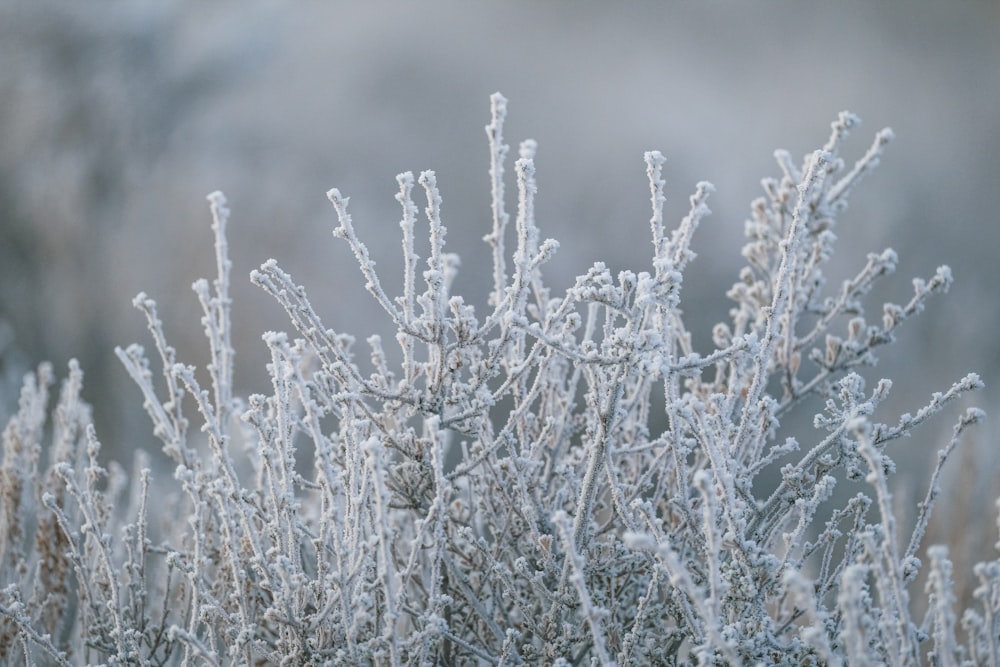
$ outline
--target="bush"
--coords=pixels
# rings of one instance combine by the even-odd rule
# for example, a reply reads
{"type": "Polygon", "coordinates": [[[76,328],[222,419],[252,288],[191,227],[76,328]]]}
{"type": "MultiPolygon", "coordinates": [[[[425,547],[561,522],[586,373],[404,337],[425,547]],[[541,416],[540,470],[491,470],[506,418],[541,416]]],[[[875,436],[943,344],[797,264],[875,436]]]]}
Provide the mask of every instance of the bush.
{"type": "Polygon", "coordinates": [[[447,252],[434,172],[398,175],[405,278],[401,297],[388,296],[338,190],[328,192],[340,222],[334,235],[350,244],[370,292],[398,329],[396,361],[375,335],[361,356],[352,337],[326,328],[301,287],[271,259],[250,277],[287,310],[295,334],[267,332],[272,394],[234,397],[225,198],[211,194],[218,278],[194,283],[211,352],[208,390],[166,341],[153,299],[138,295],[164,372],[158,384],[142,346],[116,350],[141,392],[156,435],[176,467],[172,482],[155,484],[146,456],[137,454],[134,474],[100,462],[100,444],[81,396],[82,372],[73,362],[47,426],[52,370],[45,364],[25,380],[18,411],[3,433],[0,652],[15,664],[223,665],[692,664],[997,664],[1000,560],[978,566],[980,610],[966,610],[958,633],[947,549],[931,547],[927,566],[918,557],[946,458],[981,411],[964,412],[942,452],[909,539],[902,539],[887,481],[895,469],[886,447],[982,383],[971,373],[895,424],[877,423],[872,415],[892,385],[882,379],[869,391],[860,372],[875,363],[876,348],[892,342],[897,328],[952,282],[943,266],[902,305],[886,304],[871,322],[863,304],[875,281],[896,269],[895,252],[872,253],[854,277],[828,290],[822,270],[834,251],[834,225],[856,183],[876,166],[892,134],[885,129],[851,169],[838,155],[857,117],[842,112],[826,145],[796,166],[786,152],[775,153],[782,176],[763,181],[766,196],[754,202],[729,322],[715,325],[712,352],[696,353],[680,310],[683,276],[712,185],[699,183],[689,213],[671,235],[664,230],[662,155],[645,154],[652,201],[652,265],[638,274],[594,264],[560,297],[549,294],[541,270],[559,244],[540,238],[534,219],[534,141],[524,141],[516,164],[517,211],[512,230],[505,204],[504,97],[495,94],[488,132],[491,158],[493,290],[484,316],[453,292],[459,259],[447,252]],[[810,397],[826,405],[807,438],[783,437],[780,424],[808,407],[810,397]],[[422,272],[415,253],[416,187],[426,195],[430,253],[422,272]],[[834,495],[835,483],[854,480],[866,492],[834,495]],[[927,575],[922,605],[910,601],[920,571],[927,575]]]}

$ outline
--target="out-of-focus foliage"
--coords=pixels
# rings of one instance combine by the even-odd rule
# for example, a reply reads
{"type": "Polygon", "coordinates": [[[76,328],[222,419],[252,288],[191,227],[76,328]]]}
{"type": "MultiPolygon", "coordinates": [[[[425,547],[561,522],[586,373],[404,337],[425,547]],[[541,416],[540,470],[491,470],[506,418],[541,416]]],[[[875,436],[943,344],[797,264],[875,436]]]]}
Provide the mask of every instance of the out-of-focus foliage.
{"type": "MultiPolygon", "coordinates": [[[[2,360],[17,379],[40,358],[63,365],[74,355],[87,370],[98,425],[120,441],[149,443],[139,406],[127,401],[129,383],[110,351],[141,333],[125,304],[140,288],[157,293],[165,320],[186,322],[198,309],[188,290],[189,277],[211,257],[199,243],[197,203],[207,188],[221,188],[235,201],[242,233],[233,239],[234,275],[243,276],[271,253],[311,284],[337,285],[351,278],[345,255],[326,251],[323,191],[333,182],[353,194],[355,208],[377,227],[394,216],[385,183],[405,168],[434,168],[446,185],[452,247],[469,263],[488,259],[477,240],[488,216],[478,101],[499,87],[516,98],[553,171],[537,209],[549,233],[567,242],[550,267],[552,285],[567,287],[579,266],[600,259],[616,270],[635,264],[645,246],[641,186],[635,177],[643,150],[656,145],[668,158],[664,178],[681,192],[703,177],[719,186],[711,229],[694,240],[704,259],[691,268],[689,321],[697,340],[709,342],[711,327],[729,308],[722,298],[739,251],[738,234],[771,150],[779,141],[797,156],[810,148],[831,109],[851,108],[877,127],[891,122],[901,139],[883,179],[893,198],[862,191],[854,202],[855,225],[844,242],[854,253],[892,242],[911,273],[933,262],[948,262],[961,280],[932,322],[900,340],[927,361],[918,372],[939,376],[954,363],[989,374],[998,360],[993,286],[1000,281],[992,255],[1000,244],[1000,189],[994,187],[1000,153],[1000,52],[998,4],[992,0],[949,3],[909,0],[810,7],[788,0],[763,11],[744,3],[632,2],[628,13],[606,3],[297,3],[294,7],[265,0],[104,2],[97,6],[61,0],[1,0],[0,5],[0,313],[8,352],[2,360]]],[[[276,309],[240,279],[233,292],[246,305],[236,315],[241,349],[254,347],[276,309]]],[[[381,325],[369,305],[351,290],[322,289],[312,296],[318,307],[364,318],[372,331],[381,325]]],[[[902,380],[890,402],[900,408],[920,397],[910,393],[912,367],[901,353],[883,359],[887,374],[902,380]]],[[[235,382],[249,393],[267,385],[263,370],[238,364],[235,382]]],[[[396,240],[375,228],[368,239],[375,258],[390,258],[396,240]]],[[[198,340],[182,329],[173,333],[177,347],[202,362],[198,340]]],[[[465,276],[468,293],[484,299],[490,287],[486,277],[465,276]]],[[[665,204],[672,216],[683,215],[682,197],[665,204]]],[[[852,267],[834,258],[833,274],[845,277],[852,267]]],[[[925,450],[906,467],[921,468],[933,453],[925,450]]],[[[16,396],[19,380],[3,385],[8,399],[16,396]]]]}

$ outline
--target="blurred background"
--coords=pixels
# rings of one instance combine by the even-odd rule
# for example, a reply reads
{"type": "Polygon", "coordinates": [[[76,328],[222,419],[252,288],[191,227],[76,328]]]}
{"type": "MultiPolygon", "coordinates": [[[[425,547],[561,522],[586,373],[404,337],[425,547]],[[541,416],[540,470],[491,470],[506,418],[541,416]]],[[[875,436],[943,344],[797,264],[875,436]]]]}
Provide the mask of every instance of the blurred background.
{"type": "MultiPolygon", "coordinates": [[[[286,316],[246,276],[271,256],[303,283],[328,326],[359,336],[390,330],[367,294],[347,247],[330,236],[337,219],[324,194],[332,186],[350,196],[354,221],[394,294],[400,278],[396,173],[434,168],[442,191],[449,248],[465,261],[460,290],[483,311],[490,284],[488,248],[480,239],[491,228],[486,133],[490,93],[500,90],[511,100],[506,135],[513,151],[524,137],[539,140],[537,217],[544,236],[562,241],[546,275],[559,291],[598,258],[615,269],[648,267],[650,212],[643,151],[657,148],[667,156],[668,222],[680,221],[697,180],[710,180],[717,188],[683,287],[686,316],[705,350],[711,325],[726,318],[729,305],[723,296],[742,265],[743,224],[762,177],[779,174],[771,154],[779,146],[799,157],[825,143],[837,112],[849,108],[865,120],[844,151],[851,162],[865,152],[876,131],[888,124],[897,134],[881,166],[855,193],[837,229],[841,247],[831,269],[831,286],[861,267],[866,253],[893,246],[901,257],[900,270],[880,287],[877,299],[909,300],[912,276],[929,277],[940,263],[952,266],[957,284],[904,330],[868,377],[895,379],[894,397],[880,416],[891,422],[969,371],[979,371],[990,388],[975,401],[988,409],[997,404],[1000,261],[1000,4],[996,0],[805,3],[668,2],[428,2],[302,3],[157,0],[92,3],[0,0],[0,347],[4,412],[14,408],[20,377],[43,359],[54,362],[61,377],[71,356],[80,359],[105,448],[127,459],[134,448],[157,449],[138,395],[113,353],[114,346],[149,342],[143,317],[130,303],[139,290],[158,300],[167,335],[184,362],[202,365],[208,360],[192,280],[215,275],[207,192],[221,188],[230,199],[238,392],[267,391],[263,331],[288,328],[286,316]]],[[[995,540],[990,489],[997,476],[991,426],[978,435],[979,458],[952,466],[981,515],[984,542],[995,540]]],[[[895,448],[895,459],[915,470],[925,468],[951,429],[951,414],[895,448]]],[[[914,492],[922,496],[926,482],[914,477],[914,492]]]]}

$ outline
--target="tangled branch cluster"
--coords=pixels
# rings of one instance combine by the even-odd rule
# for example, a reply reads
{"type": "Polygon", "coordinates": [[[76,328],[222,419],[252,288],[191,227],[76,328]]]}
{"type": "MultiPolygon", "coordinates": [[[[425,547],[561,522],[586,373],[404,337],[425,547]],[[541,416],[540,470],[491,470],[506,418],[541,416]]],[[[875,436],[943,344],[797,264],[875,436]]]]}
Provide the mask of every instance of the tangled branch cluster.
{"type": "Polygon", "coordinates": [[[389,297],[339,191],[328,193],[340,222],[334,234],[352,247],[370,294],[396,325],[399,352],[390,354],[375,335],[358,354],[354,338],[326,327],[295,280],[270,259],[251,278],[286,309],[295,333],[268,333],[270,395],[234,396],[225,198],[210,195],[219,277],[194,283],[211,352],[208,389],[168,344],[153,299],[138,295],[163,371],[157,380],[140,345],[116,351],[140,390],[163,450],[176,467],[169,491],[154,485],[147,458],[138,455],[134,474],[99,464],[100,445],[81,395],[82,372],[72,363],[46,437],[51,367],[26,378],[19,409],[4,433],[0,488],[0,652],[11,664],[206,665],[511,665],[740,665],[997,664],[1000,560],[978,566],[980,608],[964,611],[960,643],[946,548],[935,547],[919,558],[943,463],[980,411],[965,411],[945,445],[912,534],[904,539],[893,513],[888,479],[895,469],[887,447],[982,382],[972,373],[895,423],[876,423],[872,415],[892,385],[882,379],[869,391],[861,374],[902,324],[952,282],[947,266],[916,286],[909,301],[866,316],[865,299],[875,282],[896,269],[895,252],[872,253],[854,277],[831,289],[822,272],[834,249],[836,220],[856,183],[876,166],[892,134],[881,130],[870,150],[849,169],[839,154],[857,117],[841,113],[825,146],[796,165],[786,152],[775,153],[782,176],[764,181],[765,196],[754,202],[729,322],[715,325],[711,352],[695,352],[679,306],[691,239],[708,210],[711,184],[698,184],[689,213],[671,234],[664,228],[663,156],[646,153],[652,208],[652,261],[647,271],[616,275],[597,262],[562,295],[552,296],[541,272],[559,244],[540,238],[534,215],[536,144],[525,140],[515,163],[517,210],[512,223],[505,206],[505,99],[496,93],[487,130],[491,154],[493,290],[483,315],[453,292],[459,261],[447,251],[435,173],[398,175],[404,274],[401,296],[389,297]],[[782,437],[780,427],[811,396],[826,402],[808,438],[782,437]],[[420,213],[413,192],[423,190],[430,253],[423,267],[414,249],[420,213]],[[919,571],[926,570],[926,619],[914,619],[910,597],[919,571]],[[836,482],[847,479],[867,481],[867,491],[846,498],[832,494],[836,482]]]}

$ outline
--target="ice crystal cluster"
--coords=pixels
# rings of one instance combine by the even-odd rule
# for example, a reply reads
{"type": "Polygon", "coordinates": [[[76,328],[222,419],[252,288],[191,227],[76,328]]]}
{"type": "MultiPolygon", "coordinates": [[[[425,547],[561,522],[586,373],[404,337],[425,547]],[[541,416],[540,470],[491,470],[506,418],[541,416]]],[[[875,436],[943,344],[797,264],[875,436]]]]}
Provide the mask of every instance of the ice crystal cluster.
{"type": "Polygon", "coordinates": [[[149,296],[134,299],[148,321],[158,362],[136,344],[118,351],[176,471],[157,477],[140,454],[132,472],[100,462],[100,444],[81,396],[82,371],[72,363],[55,408],[47,418],[53,372],[47,364],[25,379],[19,409],[4,431],[0,489],[0,652],[6,665],[908,665],[999,664],[1000,560],[981,564],[973,608],[956,610],[947,548],[922,545],[946,457],[981,412],[971,409],[960,415],[906,535],[890,492],[893,443],[982,383],[971,373],[912,413],[878,424],[872,414],[891,389],[887,379],[868,387],[862,375],[901,325],[952,282],[947,266],[915,284],[913,296],[871,314],[864,304],[874,283],[895,270],[894,251],[871,254],[851,279],[829,286],[822,273],[835,248],[835,226],[853,188],[878,162],[893,134],[886,129],[851,167],[839,154],[858,118],[840,113],[828,142],[797,165],[783,150],[776,153],[780,176],[763,180],[765,196],[754,201],[729,321],[714,326],[712,350],[695,351],[681,312],[683,276],[712,185],[698,184],[688,214],[671,233],[664,225],[663,155],[645,154],[652,206],[650,264],[638,274],[593,264],[562,294],[552,294],[542,276],[558,244],[541,238],[534,214],[536,144],[525,140],[515,163],[516,215],[506,211],[505,98],[496,93],[487,132],[490,150],[492,289],[489,303],[476,309],[455,292],[458,258],[446,252],[439,190],[433,172],[398,175],[404,278],[398,297],[381,281],[339,190],[328,192],[340,224],[333,233],[352,248],[368,291],[395,326],[397,350],[373,335],[362,344],[323,323],[302,286],[270,259],[250,278],[286,308],[290,332],[267,332],[269,395],[234,396],[225,198],[211,194],[218,278],[195,283],[212,360],[205,374],[177,360],[149,296]],[[820,406],[808,436],[782,436],[781,422],[808,406],[820,406]],[[430,230],[426,261],[414,253],[418,226],[430,230]],[[858,493],[833,493],[847,481],[858,493]]]}

